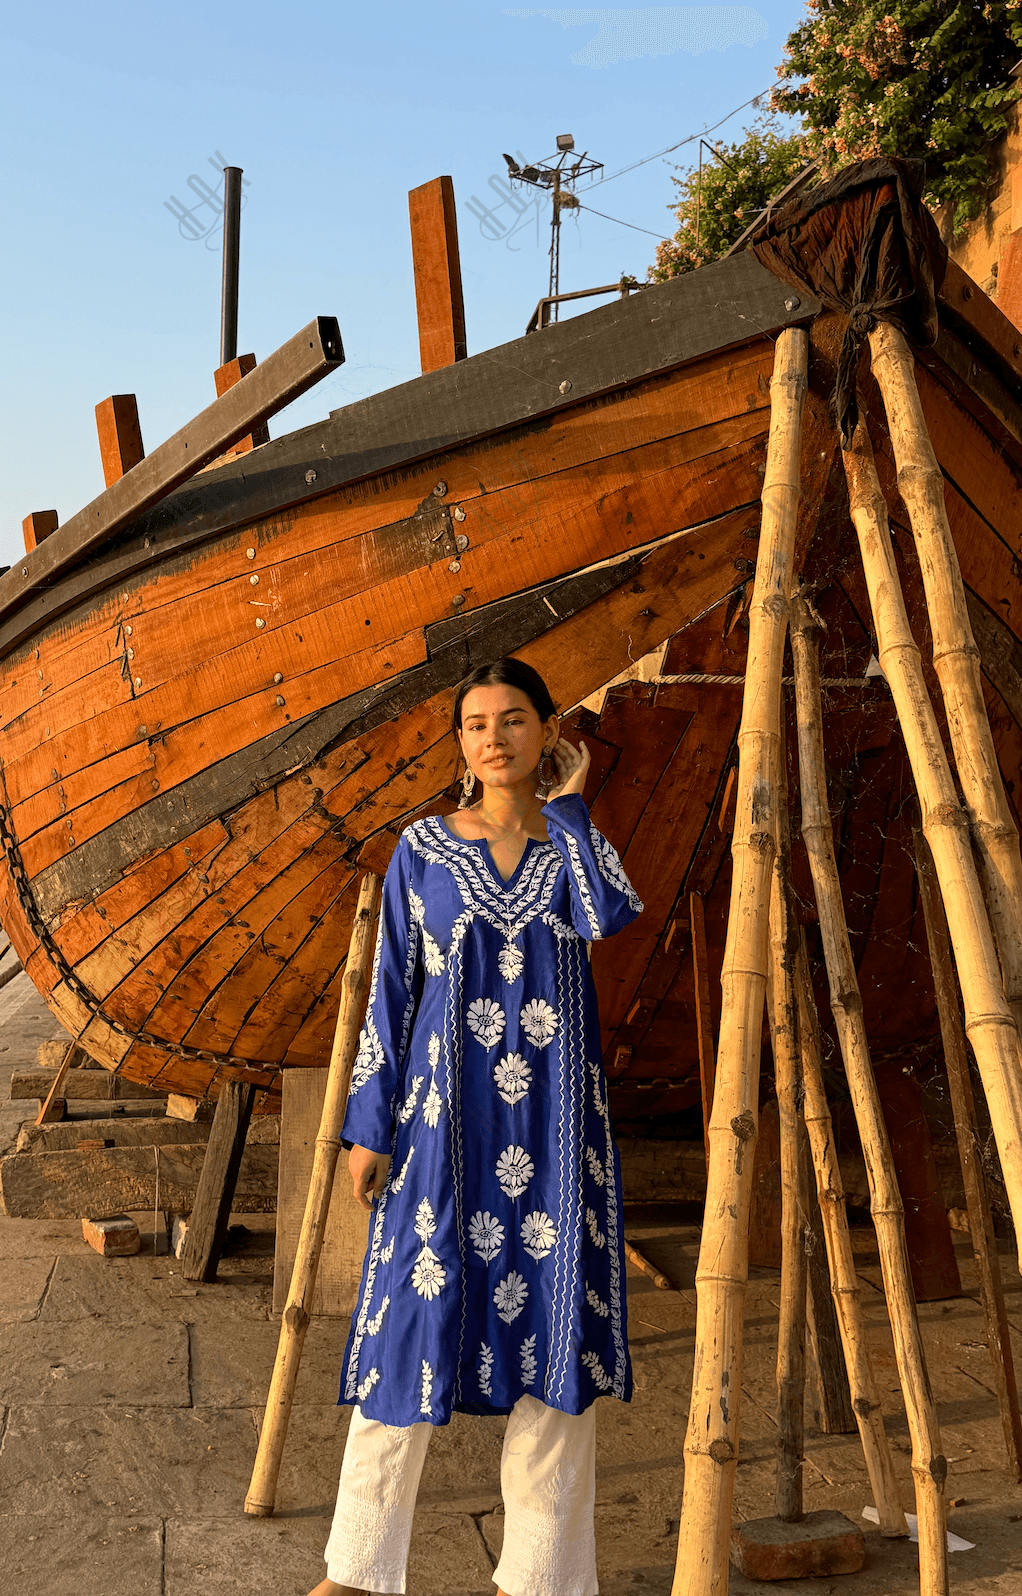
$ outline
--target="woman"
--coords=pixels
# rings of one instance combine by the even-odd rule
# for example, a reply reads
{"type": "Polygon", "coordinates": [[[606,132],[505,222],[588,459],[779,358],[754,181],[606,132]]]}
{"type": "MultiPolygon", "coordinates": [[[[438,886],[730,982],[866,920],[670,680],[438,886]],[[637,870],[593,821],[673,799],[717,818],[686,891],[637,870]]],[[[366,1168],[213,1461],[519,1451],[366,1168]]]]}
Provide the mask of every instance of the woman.
{"type": "Polygon", "coordinates": [[[387,873],[370,995],[344,1126],[356,1198],[374,1211],[360,1293],[345,1356],[340,1403],[354,1403],[327,1557],[328,1575],[312,1596],[365,1591],[402,1593],[415,1496],[431,1425],[447,1423],[452,1411],[509,1415],[502,1464],[506,1538],[494,1580],[507,1596],[592,1596],[596,1589],[593,1523],[596,1396],[630,1399],[618,1161],[610,1130],[587,943],[625,927],[642,909],[610,844],[591,826],[582,795],[590,757],[559,738],[557,713],[542,678],[519,660],[505,659],[474,671],[459,687],[452,718],[467,771],[458,816],[418,820],[404,832],[387,873]]]}

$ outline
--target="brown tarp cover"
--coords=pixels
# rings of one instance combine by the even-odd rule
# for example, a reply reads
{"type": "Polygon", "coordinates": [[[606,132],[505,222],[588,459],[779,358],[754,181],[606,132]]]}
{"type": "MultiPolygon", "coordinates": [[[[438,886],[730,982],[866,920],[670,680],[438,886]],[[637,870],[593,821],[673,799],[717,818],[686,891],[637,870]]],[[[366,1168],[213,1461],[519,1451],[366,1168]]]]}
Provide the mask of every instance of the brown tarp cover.
{"type": "Polygon", "coordinates": [[[936,297],[945,273],[947,254],[932,217],[922,201],[923,163],[914,161],[879,158],[850,165],[830,181],[784,205],[752,238],[750,248],[770,271],[803,292],[810,292],[829,308],[847,311],[849,319],[839,359],[834,401],[842,442],[847,447],[858,417],[854,376],[862,341],[879,321],[889,322],[922,348],[935,343],[939,332],[936,297]]]}

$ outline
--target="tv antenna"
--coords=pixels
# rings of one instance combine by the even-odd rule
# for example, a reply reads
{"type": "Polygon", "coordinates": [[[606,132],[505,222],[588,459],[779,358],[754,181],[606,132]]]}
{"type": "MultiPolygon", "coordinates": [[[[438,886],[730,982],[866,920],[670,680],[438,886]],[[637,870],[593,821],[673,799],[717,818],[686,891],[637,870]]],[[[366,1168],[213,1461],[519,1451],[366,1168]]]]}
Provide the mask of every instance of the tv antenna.
{"type": "Polygon", "coordinates": [[[574,186],[580,178],[591,176],[595,171],[603,169],[603,164],[588,157],[588,151],[576,156],[574,152],[574,137],[568,133],[556,137],[557,155],[523,167],[511,156],[505,153],[503,157],[507,164],[510,181],[552,191],[552,201],[549,289],[554,321],[558,319],[560,226],[562,211],[579,209],[579,202],[574,192],[574,186]]]}

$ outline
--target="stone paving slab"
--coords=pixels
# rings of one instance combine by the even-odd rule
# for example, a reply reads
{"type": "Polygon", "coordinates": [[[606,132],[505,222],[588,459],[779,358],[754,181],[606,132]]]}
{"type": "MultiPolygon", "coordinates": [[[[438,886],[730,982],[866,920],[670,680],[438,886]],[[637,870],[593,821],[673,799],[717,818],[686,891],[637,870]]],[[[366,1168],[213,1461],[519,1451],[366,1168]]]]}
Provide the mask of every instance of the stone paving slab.
{"type": "Polygon", "coordinates": [[[42,1513],[59,1500],[63,1512],[130,1511],[134,1514],[207,1518],[236,1516],[242,1509],[254,1460],[257,1436],[251,1413],[241,1410],[84,1406],[72,1408],[12,1408],[0,1454],[0,1493],[7,1512],[22,1514],[42,1513]]]}
{"type": "Polygon", "coordinates": [[[190,1407],[188,1329],[182,1324],[120,1328],[102,1335],[94,1322],[87,1320],[63,1325],[23,1324],[16,1335],[6,1333],[4,1355],[0,1362],[0,1401],[15,1406],[89,1406],[111,1403],[119,1406],[190,1407]]]}
{"type": "MultiPolygon", "coordinates": [[[[268,1390],[279,1337],[279,1321],[256,1323],[237,1320],[227,1334],[214,1323],[195,1323],[191,1331],[191,1371],[193,1399],[196,1406],[261,1407],[268,1390]]],[[[316,1320],[310,1325],[305,1341],[294,1400],[297,1407],[308,1402],[326,1408],[336,1403],[347,1330],[344,1320],[316,1320]]]]}
{"type": "Polygon", "coordinates": [[[229,1282],[201,1283],[186,1281],[174,1256],[104,1259],[82,1240],[79,1223],[78,1251],[57,1258],[39,1318],[45,1323],[62,1323],[99,1315],[108,1325],[161,1325],[176,1320],[189,1323],[250,1319],[265,1326],[269,1321],[270,1293],[263,1282],[235,1275],[229,1282]]]}
{"type": "Polygon", "coordinates": [[[317,1517],[257,1519],[239,1516],[235,1519],[202,1517],[170,1518],[166,1524],[165,1581],[160,1596],[207,1596],[211,1593],[229,1593],[233,1596],[305,1596],[325,1575],[323,1552],[330,1526],[329,1518],[317,1517]]]}
{"type": "Polygon", "coordinates": [[[5,1596],[113,1596],[163,1596],[163,1554],[164,1526],[161,1518],[139,1519],[121,1515],[98,1518],[91,1515],[79,1519],[59,1511],[26,1516],[3,1515],[0,1519],[0,1560],[5,1596]]]}
{"type": "Polygon", "coordinates": [[[4,1281],[2,1298],[0,1298],[0,1325],[31,1321],[37,1317],[57,1261],[54,1257],[44,1255],[40,1257],[4,1259],[3,1264],[4,1281]]]}

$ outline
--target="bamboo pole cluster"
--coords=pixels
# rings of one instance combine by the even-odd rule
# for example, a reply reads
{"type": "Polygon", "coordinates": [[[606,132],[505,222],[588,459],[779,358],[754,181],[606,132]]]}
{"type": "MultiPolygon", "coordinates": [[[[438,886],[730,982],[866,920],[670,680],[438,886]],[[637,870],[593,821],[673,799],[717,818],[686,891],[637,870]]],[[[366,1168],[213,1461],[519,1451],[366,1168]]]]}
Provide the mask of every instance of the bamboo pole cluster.
{"type": "Polygon", "coordinates": [[[912,1463],[919,1536],[922,1596],[946,1596],[948,1580],[945,1485],[948,1465],[943,1454],[918,1322],[904,1227],[904,1215],[887,1130],[869,1054],[862,1004],[843,906],[826,785],[818,653],[818,624],[804,596],[794,595],[791,632],[799,742],[799,764],[803,835],[812,874],[828,977],[832,1011],[865,1160],[885,1292],[912,1447],[912,1463]]]}
{"type": "Polygon", "coordinates": [[[686,1467],[677,1563],[672,1596],[720,1596],[727,1590],[731,1511],[737,1456],[743,1314],[748,1264],[748,1231],[757,1122],[761,1031],[766,981],[770,889],[774,854],[779,767],[781,680],[793,570],[796,516],[800,487],[801,424],[808,372],[808,332],[788,327],[777,338],[771,390],[771,414],[755,585],[749,613],[749,651],[740,731],[738,789],[733,844],[733,881],[722,977],[722,1007],[714,1100],[708,1135],[710,1150],[705,1211],[697,1273],[696,1355],[685,1454],[686,1467]]]}

